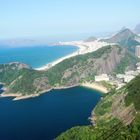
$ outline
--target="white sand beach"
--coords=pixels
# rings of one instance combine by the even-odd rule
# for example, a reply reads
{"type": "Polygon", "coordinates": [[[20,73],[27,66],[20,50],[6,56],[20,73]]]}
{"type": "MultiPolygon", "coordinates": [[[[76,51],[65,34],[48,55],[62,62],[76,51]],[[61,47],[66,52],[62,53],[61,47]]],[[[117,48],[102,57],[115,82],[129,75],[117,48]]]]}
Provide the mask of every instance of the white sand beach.
{"type": "Polygon", "coordinates": [[[52,67],[66,59],[79,55],[85,54],[91,52],[93,52],[99,49],[100,48],[104,47],[105,46],[109,44],[105,42],[101,42],[97,40],[96,40],[92,42],[79,41],[65,42],[59,42],[59,45],[66,46],[66,45],[70,45],[75,46],[79,48],[76,52],[73,53],[58,59],[57,60],[47,64],[39,68],[37,68],[35,69],[41,71],[46,70],[52,67]]]}
{"type": "Polygon", "coordinates": [[[94,83],[84,82],[86,83],[82,83],[81,86],[89,88],[94,89],[103,93],[108,93],[109,91],[108,92],[107,88],[100,84],[95,82],[94,83]]]}

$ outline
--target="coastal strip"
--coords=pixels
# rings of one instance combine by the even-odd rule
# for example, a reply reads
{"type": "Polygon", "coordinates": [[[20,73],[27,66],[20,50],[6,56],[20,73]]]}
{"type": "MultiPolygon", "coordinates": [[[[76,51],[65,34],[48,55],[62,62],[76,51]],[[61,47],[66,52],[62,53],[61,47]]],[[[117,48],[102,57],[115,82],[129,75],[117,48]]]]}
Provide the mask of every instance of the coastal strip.
{"type": "Polygon", "coordinates": [[[70,45],[68,46],[74,46],[78,47],[78,50],[73,53],[66,56],[60,58],[55,61],[49,63],[44,66],[40,67],[41,68],[37,68],[34,70],[42,71],[46,70],[65,60],[66,59],[79,55],[85,54],[88,53],[93,52],[105,46],[109,45],[109,44],[105,42],[101,42],[97,40],[90,42],[80,41],[64,42],[59,42],[59,45],[64,46],[70,45]]]}
{"type": "Polygon", "coordinates": [[[75,46],[78,47],[78,50],[73,53],[70,54],[65,56],[58,59],[43,66],[39,68],[35,68],[35,70],[42,71],[46,70],[50,68],[63,61],[66,59],[79,55],[81,51],[85,50],[87,48],[84,46],[75,46]]]}

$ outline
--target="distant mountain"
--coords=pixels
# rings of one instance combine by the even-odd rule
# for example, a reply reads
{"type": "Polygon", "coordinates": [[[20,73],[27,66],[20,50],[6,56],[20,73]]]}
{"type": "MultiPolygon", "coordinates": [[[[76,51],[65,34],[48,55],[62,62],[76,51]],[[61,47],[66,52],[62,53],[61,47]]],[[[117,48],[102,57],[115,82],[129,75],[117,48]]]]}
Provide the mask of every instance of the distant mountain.
{"type": "Polygon", "coordinates": [[[110,43],[119,43],[123,41],[121,40],[127,40],[131,38],[132,39],[134,39],[137,35],[133,33],[130,29],[124,28],[126,29],[124,29],[120,31],[116,34],[110,38],[101,40],[102,41],[104,41],[110,43]]]}
{"type": "Polygon", "coordinates": [[[126,28],[124,29],[123,29],[113,36],[111,38],[105,39],[100,40],[100,41],[104,41],[110,43],[116,43],[124,47],[125,47],[132,52],[136,51],[135,50],[135,46],[140,45],[140,42],[137,41],[139,37],[137,34],[133,33],[130,29],[126,28]]]}
{"type": "Polygon", "coordinates": [[[89,38],[84,41],[87,42],[91,42],[97,40],[97,38],[95,37],[89,37],[89,38]]]}
{"type": "Polygon", "coordinates": [[[140,24],[136,25],[135,30],[134,28],[134,32],[137,34],[140,34],[140,24]]]}

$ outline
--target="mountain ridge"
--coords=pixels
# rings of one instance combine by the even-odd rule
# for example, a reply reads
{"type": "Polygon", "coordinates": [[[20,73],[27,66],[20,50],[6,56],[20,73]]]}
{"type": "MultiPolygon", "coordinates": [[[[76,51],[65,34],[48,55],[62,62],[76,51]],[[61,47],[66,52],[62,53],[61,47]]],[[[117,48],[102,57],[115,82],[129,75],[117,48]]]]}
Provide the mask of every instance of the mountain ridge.
{"type": "Polygon", "coordinates": [[[140,45],[140,42],[138,41],[140,38],[140,37],[129,29],[127,28],[124,29],[120,31],[110,38],[106,39],[102,39],[99,41],[103,41],[109,43],[115,43],[120,45],[126,48],[134,54],[135,52],[135,47],[138,45],[140,45]]]}

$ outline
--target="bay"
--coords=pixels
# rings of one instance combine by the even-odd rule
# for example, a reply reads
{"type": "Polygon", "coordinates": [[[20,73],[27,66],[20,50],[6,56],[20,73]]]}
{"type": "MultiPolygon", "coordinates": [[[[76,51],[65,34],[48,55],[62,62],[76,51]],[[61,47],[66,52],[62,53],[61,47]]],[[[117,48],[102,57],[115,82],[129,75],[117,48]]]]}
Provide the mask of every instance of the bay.
{"type": "Polygon", "coordinates": [[[74,46],[44,46],[24,47],[10,48],[12,47],[2,47],[1,45],[0,50],[0,64],[8,63],[13,62],[19,62],[27,64],[32,67],[34,68],[38,68],[43,66],[62,57],[63,57],[76,51],[78,48],[74,46]]]}
{"type": "Polygon", "coordinates": [[[58,90],[53,90],[35,98],[25,99],[27,100],[12,101],[12,98],[0,98],[0,139],[3,140],[51,140],[58,136],[61,133],[74,126],[81,125],[86,125],[91,124],[87,117],[90,117],[92,109],[94,108],[100,99],[101,98],[101,94],[99,92],[81,87],[74,87],[74,88],[58,90]]]}

